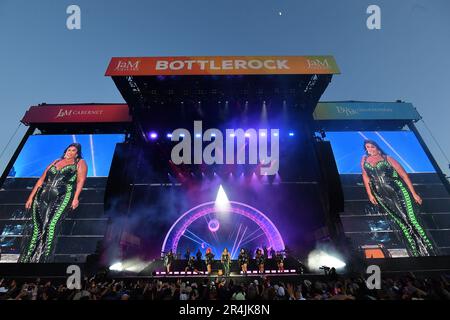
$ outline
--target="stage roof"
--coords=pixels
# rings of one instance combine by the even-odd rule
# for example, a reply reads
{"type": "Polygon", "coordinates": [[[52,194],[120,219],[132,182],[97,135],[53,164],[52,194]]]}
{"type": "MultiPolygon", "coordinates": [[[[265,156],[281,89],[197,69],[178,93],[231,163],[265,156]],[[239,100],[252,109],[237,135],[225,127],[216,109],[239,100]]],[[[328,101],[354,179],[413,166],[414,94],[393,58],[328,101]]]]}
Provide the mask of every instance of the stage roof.
{"type": "Polygon", "coordinates": [[[228,120],[244,112],[260,112],[262,105],[268,105],[269,116],[279,115],[284,108],[301,111],[311,115],[319,99],[331,80],[333,74],[338,74],[339,70],[333,56],[221,56],[203,57],[116,57],[111,59],[106,75],[111,77],[128,105],[134,120],[150,128],[157,126],[181,126],[183,121],[188,122],[194,120],[210,120],[211,125],[223,122],[224,118],[218,120],[218,115],[224,111],[228,112],[228,120]]]}
{"type": "Polygon", "coordinates": [[[108,76],[147,76],[170,75],[237,75],[292,74],[335,74],[340,73],[336,63],[332,56],[205,56],[197,57],[181,56],[179,57],[116,57],[112,58],[105,75],[108,76]]]}

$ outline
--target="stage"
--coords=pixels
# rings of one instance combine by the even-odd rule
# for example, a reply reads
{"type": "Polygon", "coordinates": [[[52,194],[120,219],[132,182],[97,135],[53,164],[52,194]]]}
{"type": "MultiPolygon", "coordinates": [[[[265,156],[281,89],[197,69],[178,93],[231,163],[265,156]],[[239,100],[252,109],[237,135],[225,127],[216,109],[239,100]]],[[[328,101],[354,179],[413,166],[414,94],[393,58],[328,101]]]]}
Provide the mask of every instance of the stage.
{"type": "MultiPolygon", "coordinates": [[[[0,276],[11,278],[65,278],[68,265],[78,265],[87,277],[102,271],[107,276],[122,278],[217,278],[221,257],[226,248],[231,260],[231,279],[256,279],[262,276],[282,278],[312,276],[319,267],[342,267],[342,274],[364,274],[368,265],[377,264],[385,274],[408,272],[446,273],[450,267],[450,187],[414,125],[421,118],[412,104],[401,102],[360,102],[354,101],[318,102],[331,80],[339,71],[333,57],[327,56],[269,58],[260,57],[208,57],[215,63],[198,65],[199,57],[184,57],[183,65],[174,57],[112,58],[106,74],[110,77],[127,104],[45,104],[31,107],[21,120],[29,128],[0,179],[0,226],[2,251],[6,258],[18,257],[29,240],[38,230],[32,228],[34,221],[24,205],[39,176],[54,159],[58,159],[66,146],[76,141],[82,145],[88,174],[80,196],[79,207],[51,224],[55,235],[53,256],[43,260],[54,263],[29,264],[0,263],[0,276]],[[400,179],[396,171],[391,179],[398,185],[407,216],[403,222],[369,200],[368,188],[363,182],[361,159],[367,155],[366,141],[379,145],[405,172],[400,179]],[[204,257],[209,250],[215,257],[212,275],[186,273],[184,255],[204,257]],[[258,274],[254,259],[258,250],[285,255],[285,272],[278,272],[275,259],[267,259],[264,275],[258,274]],[[240,275],[237,260],[242,249],[250,256],[249,276],[240,275]],[[254,69],[238,68],[229,73],[209,66],[241,64],[259,66],[254,69]],[[173,273],[167,275],[161,257],[171,251],[174,255],[173,273]],[[420,205],[401,182],[406,176],[421,197],[420,205]],[[414,241],[427,243],[426,251],[418,252],[414,241]],[[281,61],[291,69],[276,69],[272,61],[281,61]],[[44,148],[47,152],[41,160],[34,156],[44,148]],[[157,71],[154,62],[168,67],[157,71]],[[413,239],[406,230],[417,230],[413,239]],[[183,70],[170,70],[174,63],[183,70]]],[[[203,261],[198,268],[203,273],[206,268],[203,261]]]]}

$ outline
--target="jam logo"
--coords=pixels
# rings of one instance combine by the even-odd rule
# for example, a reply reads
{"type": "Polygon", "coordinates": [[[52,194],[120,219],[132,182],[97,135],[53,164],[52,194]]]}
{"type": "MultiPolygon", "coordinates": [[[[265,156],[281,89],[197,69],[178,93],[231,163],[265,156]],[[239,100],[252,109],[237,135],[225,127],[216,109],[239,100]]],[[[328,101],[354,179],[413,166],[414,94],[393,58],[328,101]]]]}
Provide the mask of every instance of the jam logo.
{"type": "Polygon", "coordinates": [[[218,129],[208,129],[203,134],[202,125],[202,121],[194,121],[194,134],[192,136],[189,130],[180,128],[173,131],[170,136],[172,141],[179,142],[172,148],[171,155],[171,160],[175,165],[186,164],[205,164],[209,165],[218,164],[247,164],[260,165],[261,175],[275,175],[279,169],[279,129],[270,129],[269,133],[267,129],[261,129],[257,130],[251,128],[244,131],[243,129],[226,129],[224,134],[218,129]],[[210,142],[204,148],[203,147],[203,142],[210,142]],[[270,143],[270,156],[267,152],[270,143]]]}
{"type": "Polygon", "coordinates": [[[330,67],[327,59],[307,59],[308,70],[309,69],[318,69],[323,70],[330,69],[330,67]]]}
{"type": "Polygon", "coordinates": [[[61,109],[63,108],[59,109],[58,113],[55,118],[55,119],[68,117],[73,116],[77,116],[96,115],[102,115],[104,110],[81,110],[65,109],[61,109]]]}
{"type": "Polygon", "coordinates": [[[117,71],[139,71],[140,63],[142,61],[138,60],[136,61],[126,60],[119,60],[114,70],[117,71]]]}
{"type": "Polygon", "coordinates": [[[345,114],[347,116],[352,116],[358,114],[358,111],[354,109],[347,107],[340,106],[336,106],[336,111],[340,114],[345,114]]]}

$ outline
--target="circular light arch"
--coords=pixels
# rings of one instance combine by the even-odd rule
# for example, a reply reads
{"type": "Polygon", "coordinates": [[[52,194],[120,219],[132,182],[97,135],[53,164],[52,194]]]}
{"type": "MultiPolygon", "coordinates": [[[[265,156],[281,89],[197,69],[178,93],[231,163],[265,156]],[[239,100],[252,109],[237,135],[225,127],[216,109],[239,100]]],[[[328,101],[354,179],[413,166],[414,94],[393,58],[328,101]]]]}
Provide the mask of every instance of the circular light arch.
{"type": "MultiPolygon", "coordinates": [[[[186,230],[193,222],[206,215],[213,213],[220,213],[220,210],[216,208],[214,201],[204,203],[192,208],[184,213],[176,220],[167,233],[162,246],[162,252],[168,252],[171,248],[173,252],[177,252],[178,243],[186,230]]],[[[226,211],[232,214],[237,214],[248,218],[257,224],[264,233],[269,242],[269,247],[273,248],[276,251],[281,251],[285,249],[284,242],[279,231],[270,219],[263,213],[257,209],[241,202],[229,201],[230,206],[226,211]]]]}

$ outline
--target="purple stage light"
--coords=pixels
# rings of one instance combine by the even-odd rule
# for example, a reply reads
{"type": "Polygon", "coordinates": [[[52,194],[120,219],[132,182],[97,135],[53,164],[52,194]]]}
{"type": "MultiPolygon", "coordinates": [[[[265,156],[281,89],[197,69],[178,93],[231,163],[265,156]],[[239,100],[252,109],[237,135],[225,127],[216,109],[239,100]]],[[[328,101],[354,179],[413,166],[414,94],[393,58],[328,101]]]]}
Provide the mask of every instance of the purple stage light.
{"type": "MultiPolygon", "coordinates": [[[[260,211],[255,208],[243,203],[232,201],[230,203],[229,214],[246,217],[256,223],[266,238],[266,243],[276,251],[283,251],[285,248],[284,242],[279,231],[270,219],[260,211]]],[[[216,214],[218,211],[214,201],[212,201],[197,206],[187,211],[176,220],[166,235],[162,247],[162,252],[168,252],[171,248],[173,252],[177,252],[178,243],[186,230],[192,223],[205,216],[212,214],[216,214]]]]}
{"type": "Polygon", "coordinates": [[[150,136],[150,139],[155,140],[158,136],[159,135],[155,132],[151,132],[149,136],[150,136]]]}
{"type": "Polygon", "coordinates": [[[172,133],[169,133],[165,136],[167,136],[167,138],[172,138],[172,133]]]}
{"type": "Polygon", "coordinates": [[[295,135],[294,132],[289,132],[289,136],[292,137],[295,135]]]}
{"type": "Polygon", "coordinates": [[[209,221],[208,226],[208,227],[211,232],[215,232],[219,230],[220,225],[219,221],[217,219],[213,219],[209,221]]]}

